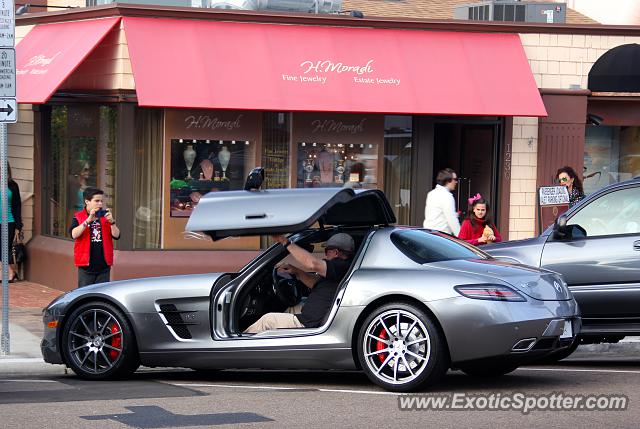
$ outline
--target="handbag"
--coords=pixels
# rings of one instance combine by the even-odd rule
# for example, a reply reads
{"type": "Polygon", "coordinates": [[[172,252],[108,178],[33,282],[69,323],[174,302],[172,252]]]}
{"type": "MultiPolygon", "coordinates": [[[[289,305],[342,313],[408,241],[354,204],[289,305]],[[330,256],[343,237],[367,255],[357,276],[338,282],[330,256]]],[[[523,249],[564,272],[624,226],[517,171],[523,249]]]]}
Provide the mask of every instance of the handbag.
{"type": "Polygon", "coordinates": [[[23,242],[23,235],[22,231],[16,230],[11,251],[11,257],[12,263],[16,264],[20,264],[26,262],[26,250],[25,246],[23,242]]]}

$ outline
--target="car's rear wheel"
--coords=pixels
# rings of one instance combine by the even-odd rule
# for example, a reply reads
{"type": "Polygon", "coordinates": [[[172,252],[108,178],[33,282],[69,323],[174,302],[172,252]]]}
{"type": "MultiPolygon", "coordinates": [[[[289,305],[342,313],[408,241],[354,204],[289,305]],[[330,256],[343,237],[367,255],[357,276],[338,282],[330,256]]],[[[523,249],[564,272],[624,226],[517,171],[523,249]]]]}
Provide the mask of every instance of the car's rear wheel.
{"type": "Polygon", "coordinates": [[[64,327],[61,347],[68,365],[79,377],[96,380],[119,378],[133,373],[139,367],[139,357],[132,329],[128,321],[118,309],[112,305],[102,302],[90,302],[80,306],[71,313],[64,327]]]}
{"type": "Polygon", "coordinates": [[[375,383],[388,390],[403,392],[418,390],[434,384],[446,373],[449,365],[449,358],[444,339],[437,325],[427,313],[413,304],[397,302],[384,305],[374,310],[366,319],[359,332],[357,353],[361,366],[369,378],[375,383]]]}

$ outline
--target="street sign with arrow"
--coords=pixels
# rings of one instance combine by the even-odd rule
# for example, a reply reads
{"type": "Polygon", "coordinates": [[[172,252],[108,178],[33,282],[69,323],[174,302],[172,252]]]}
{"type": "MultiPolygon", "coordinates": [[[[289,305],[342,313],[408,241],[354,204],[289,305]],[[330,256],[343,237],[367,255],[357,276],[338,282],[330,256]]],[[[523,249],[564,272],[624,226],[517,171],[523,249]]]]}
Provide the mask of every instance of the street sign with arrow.
{"type": "Polygon", "coordinates": [[[17,122],[17,113],[16,98],[0,98],[0,122],[9,123],[13,123],[17,122]]]}

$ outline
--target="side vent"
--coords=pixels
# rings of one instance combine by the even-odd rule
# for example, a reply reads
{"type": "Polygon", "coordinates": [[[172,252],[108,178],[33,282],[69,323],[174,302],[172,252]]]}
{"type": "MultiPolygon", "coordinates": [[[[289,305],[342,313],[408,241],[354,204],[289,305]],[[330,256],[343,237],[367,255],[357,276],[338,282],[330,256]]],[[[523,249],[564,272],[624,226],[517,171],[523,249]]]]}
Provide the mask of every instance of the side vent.
{"type": "Polygon", "coordinates": [[[179,311],[174,304],[160,304],[160,313],[164,316],[167,321],[167,325],[175,332],[177,336],[183,339],[191,339],[192,336],[188,328],[189,325],[193,325],[197,323],[185,322],[182,316],[182,313],[193,313],[193,311],[179,311]]]}

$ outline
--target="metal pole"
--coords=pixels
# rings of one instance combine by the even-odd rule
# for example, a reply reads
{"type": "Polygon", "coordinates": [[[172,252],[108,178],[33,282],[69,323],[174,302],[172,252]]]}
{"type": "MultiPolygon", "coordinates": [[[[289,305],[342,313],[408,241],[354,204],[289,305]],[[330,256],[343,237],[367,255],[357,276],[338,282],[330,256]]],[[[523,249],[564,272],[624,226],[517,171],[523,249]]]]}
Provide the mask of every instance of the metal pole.
{"type": "Polygon", "coordinates": [[[7,172],[7,127],[6,123],[0,123],[0,206],[2,207],[1,214],[1,242],[2,252],[0,256],[2,260],[2,329],[0,345],[0,355],[8,355],[10,351],[9,314],[9,292],[8,275],[9,253],[8,245],[9,241],[8,232],[8,225],[7,172]]]}

